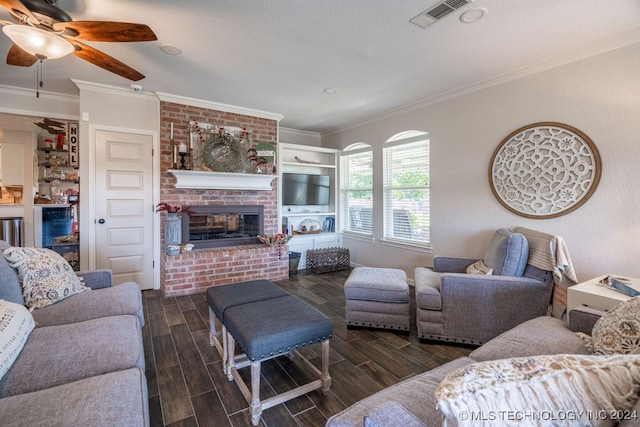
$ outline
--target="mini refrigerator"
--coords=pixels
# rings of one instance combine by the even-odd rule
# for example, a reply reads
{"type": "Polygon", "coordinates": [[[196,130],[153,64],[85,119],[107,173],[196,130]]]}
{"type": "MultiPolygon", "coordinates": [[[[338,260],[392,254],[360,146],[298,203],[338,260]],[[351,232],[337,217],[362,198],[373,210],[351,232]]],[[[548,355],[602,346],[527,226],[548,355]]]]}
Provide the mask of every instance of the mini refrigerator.
{"type": "Polygon", "coordinates": [[[35,246],[45,248],[51,249],[61,254],[70,264],[75,270],[79,270],[79,245],[77,241],[71,243],[66,239],[56,239],[72,236],[73,232],[73,225],[76,215],[76,206],[62,205],[39,205],[34,207],[34,234],[35,246]]]}

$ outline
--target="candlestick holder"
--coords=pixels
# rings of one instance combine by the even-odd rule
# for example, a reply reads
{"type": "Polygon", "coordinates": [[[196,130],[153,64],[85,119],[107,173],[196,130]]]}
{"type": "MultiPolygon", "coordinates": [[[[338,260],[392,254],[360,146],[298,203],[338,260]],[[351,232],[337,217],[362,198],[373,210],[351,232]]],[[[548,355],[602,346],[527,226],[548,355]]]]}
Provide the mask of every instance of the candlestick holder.
{"type": "Polygon", "coordinates": [[[189,146],[187,154],[188,160],[186,166],[187,170],[194,170],[193,160],[194,158],[194,153],[192,148],[190,147],[189,146]]]}
{"type": "Polygon", "coordinates": [[[172,169],[178,169],[178,164],[179,166],[178,159],[179,146],[178,145],[173,138],[170,141],[171,149],[172,169]]]}
{"type": "Polygon", "coordinates": [[[180,165],[179,169],[182,170],[187,170],[186,163],[186,159],[187,153],[185,152],[179,152],[180,160],[180,165]]]}

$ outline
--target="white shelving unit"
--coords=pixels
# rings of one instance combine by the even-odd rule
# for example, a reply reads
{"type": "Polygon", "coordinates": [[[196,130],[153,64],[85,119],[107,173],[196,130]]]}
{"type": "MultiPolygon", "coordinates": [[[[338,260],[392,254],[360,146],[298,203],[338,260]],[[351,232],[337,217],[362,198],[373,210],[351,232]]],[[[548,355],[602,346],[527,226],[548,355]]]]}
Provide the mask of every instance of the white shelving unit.
{"type": "Polygon", "coordinates": [[[341,246],[341,237],[339,233],[335,232],[338,228],[338,182],[337,169],[339,150],[313,146],[284,143],[279,143],[278,170],[281,178],[283,173],[302,173],[316,175],[327,175],[330,179],[330,201],[328,206],[291,206],[283,205],[282,179],[278,179],[279,209],[279,223],[285,228],[289,224],[289,234],[293,234],[288,244],[290,251],[302,253],[298,268],[303,270],[306,266],[306,250],[341,246]],[[332,218],[334,223],[334,232],[328,232],[304,234],[300,229],[300,225],[306,218],[317,221],[321,228],[327,218],[332,218]]]}

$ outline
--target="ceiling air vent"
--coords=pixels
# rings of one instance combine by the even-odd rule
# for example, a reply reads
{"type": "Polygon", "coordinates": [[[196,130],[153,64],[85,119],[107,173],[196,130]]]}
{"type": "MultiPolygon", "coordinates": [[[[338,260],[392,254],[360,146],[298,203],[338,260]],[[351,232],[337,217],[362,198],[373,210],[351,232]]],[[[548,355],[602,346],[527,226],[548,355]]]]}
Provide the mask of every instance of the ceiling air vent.
{"type": "Polygon", "coordinates": [[[445,0],[438,3],[410,20],[410,22],[424,29],[453,12],[466,6],[471,4],[474,0],[445,0]]]}

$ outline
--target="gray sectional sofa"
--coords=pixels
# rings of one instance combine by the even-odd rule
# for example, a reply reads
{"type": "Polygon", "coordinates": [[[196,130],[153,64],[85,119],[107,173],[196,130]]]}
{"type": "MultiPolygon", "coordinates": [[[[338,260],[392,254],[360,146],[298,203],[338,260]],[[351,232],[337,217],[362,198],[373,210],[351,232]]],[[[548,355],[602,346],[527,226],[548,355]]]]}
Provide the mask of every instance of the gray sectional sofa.
{"type": "MultiPolygon", "coordinates": [[[[0,425],[5,426],[144,426],[149,425],[148,398],[142,332],[144,321],[141,291],[135,282],[112,286],[112,273],[107,270],[80,273],[91,290],[79,293],[52,305],[34,310],[32,314],[36,324],[18,357],[0,381],[0,425]]],[[[24,305],[17,273],[0,254],[0,299],[24,305]]],[[[0,240],[0,251],[9,246],[0,240]]]]}
{"type": "MultiPolygon", "coordinates": [[[[593,326],[602,313],[585,307],[571,311],[569,328],[562,320],[547,316],[541,316],[525,322],[503,333],[475,350],[467,357],[461,357],[432,370],[405,380],[368,397],[330,418],[326,427],[385,426],[393,425],[412,426],[442,426],[444,417],[436,408],[435,392],[446,376],[457,369],[478,362],[517,357],[564,354],[589,354],[584,342],[574,331],[578,331],[590,334],[593,326]]],[[[634,419],[618,424],[624,426],[638,425],[640,420],[634,419]]],[[[640,403],[636,403],[634,409],[640,415],[640,403]]]]}

